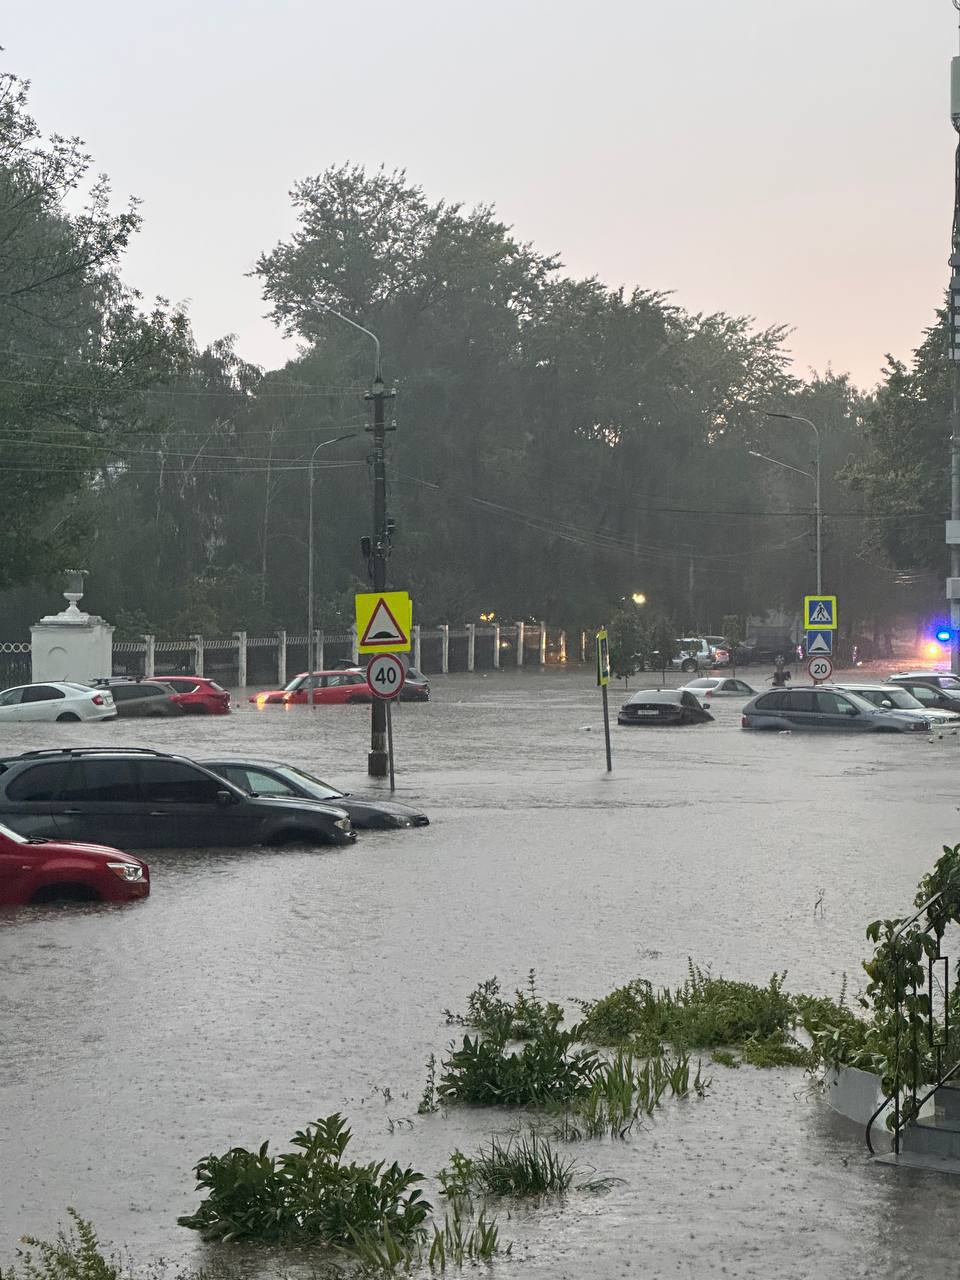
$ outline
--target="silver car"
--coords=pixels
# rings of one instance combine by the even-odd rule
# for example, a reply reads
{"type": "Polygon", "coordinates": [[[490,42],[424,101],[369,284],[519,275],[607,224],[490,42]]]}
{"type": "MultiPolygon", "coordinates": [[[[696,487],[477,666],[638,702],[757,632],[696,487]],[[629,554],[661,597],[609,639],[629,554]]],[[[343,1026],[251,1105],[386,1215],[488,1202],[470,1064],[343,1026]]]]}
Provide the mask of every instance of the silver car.
{"type": "Polygon", "coordinates": [[[744,729],[803,730],[835,730],[861,732],[930,732],[930,721],[911,712],[880,709],[858,694],[835,686],[822,684],[770,690],[751,699],[743,709],[741,724],[744,729]]]}
{"type": "Polygon", "coordinates": [[[882,710],[896,710],[910,713],[919,718],[926,720],[935,726],[960,726],[960,711],[951,711],[932,706],[926,706],[905,688],[895,685],[881,683],[871,684],[853,682],[838,684],[835,687],[857,694],[882,710]]]}

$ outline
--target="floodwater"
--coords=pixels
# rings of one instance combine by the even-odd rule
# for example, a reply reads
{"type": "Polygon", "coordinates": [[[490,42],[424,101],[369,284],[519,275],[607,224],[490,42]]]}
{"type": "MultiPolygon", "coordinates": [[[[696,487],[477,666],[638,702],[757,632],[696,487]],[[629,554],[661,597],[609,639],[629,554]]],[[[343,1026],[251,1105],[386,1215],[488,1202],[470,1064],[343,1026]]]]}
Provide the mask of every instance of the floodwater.
{"type": "MultiPolygon", "coordinates": [[[[504,1113],[454,1110],[418,1118],[426,1059],[451,1041],[441,1010],[461,1008],[476,983],[495,974],[509,990],[534,967],[543,997],[595,997],[636,976],[677,985],[689,958],[726,976],[763,982],[785,968],[788,987],[837,996],[846,973],[856,994],[868,920],[908,909],[920,877],[958,833],[960,740],[741,733],[738,701],[716,704],[716,724],[685,729],[613,729],[614,774],[605,775],[599,696],[588,672],[556,670],[436,678],[431,704],[398,706],[395,717],[399,796],[427,809],[433,824],[424,830],[364,833],[352,849],[152,852],[153,896],[135,907],[0,911],[0,1267],[11,1261],[22,1233],[51,1237],[70,1204],[134,1259],[198,1268],[222,1256],[271,1272],[290,1267],[261,1252],[204,1246],[175,1220],[197,1204],[191,1168],[205,1154],[269,1140],[280,1151],[298,1128],[335,1110],[350,1118],[356,1157],[396,1159],[434,1175],[456,1146],[466,1150],[516,1122],[504,1113]]],[[[673,1102],[628,1141],[572,1145],[581,1166],[624,1179],[609,1191],[499,1214],[514,1255],[493,1265],[495,1280],[642,1277],[955,1277],[960,1181],[869,1164],[860,1130],[832,1115],[800,1072],[713,1067],[707,1099],[673,1102]]],[[[370,713],[360,708],[254,708],[243,702],[230,718],[94,726],[10,726],[5,751],[70,741],[151,746],[194,754],[233,751],[285,759],[355,791],[372,787],[364,775],[370,713]]]]}

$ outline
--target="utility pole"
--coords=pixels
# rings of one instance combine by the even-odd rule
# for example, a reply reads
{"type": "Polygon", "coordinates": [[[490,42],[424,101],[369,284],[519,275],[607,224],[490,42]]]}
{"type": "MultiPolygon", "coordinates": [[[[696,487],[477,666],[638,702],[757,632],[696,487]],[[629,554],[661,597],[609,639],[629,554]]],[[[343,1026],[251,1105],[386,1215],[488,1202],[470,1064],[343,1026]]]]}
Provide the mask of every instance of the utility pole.
{"type": "MultiPolygon", "coordinates": [[[[373,402],[373,533],[371,563],[372,586],[376,593],[386,589],[386,563],[391,541],[387,527],[385,446],[385,401],[394,395],[384,388],[378,359],[374,385],[365,398],[373,402]]],[[[372,777],[386,777],[388,769],[387,730],[387,710],[385,700],[374,697],[371,709],[371,745],[368,757],[368,775],[372,777]]]]}
{"type": "MultiPolygon", "coordinates": [[[[949,354],[951,374],[950,446],[951,450],[951,519],[947,526],[947,542],[950,547],[950,576],[947,581],[947,592],[951,613],[951,670],[960,675],[960,138],[958,138],[955,166],[955,193],[950,260],[951,274],[949,297],[949,354]]],[[[960,57],[953,57],[951,67],[951,117],[954,128],[960,135],[960,57]]],[[[960,14],[960,0],[953,0],[954,7],[960,14]]]]}

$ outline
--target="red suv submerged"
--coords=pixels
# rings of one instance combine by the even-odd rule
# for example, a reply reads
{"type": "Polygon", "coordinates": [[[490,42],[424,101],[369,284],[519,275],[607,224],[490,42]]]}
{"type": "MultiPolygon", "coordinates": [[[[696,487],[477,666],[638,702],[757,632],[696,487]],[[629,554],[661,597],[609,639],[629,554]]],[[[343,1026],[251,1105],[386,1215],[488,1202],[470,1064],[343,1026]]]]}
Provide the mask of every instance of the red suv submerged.
{"type": "Polygon", "coordinates": [[[61,842],[39,838],[29,839],[0,824],[0,907],[67,901],[80,902],[124,902],[145,898],[150,890],[149,869],[142,861],[116,849],[104,845],[61,842]]]}
{"type": "Polygon", "coordinates": [[[364,673],[358,670],[340,670],[315,672],[311,675],[302,673],[293,678],[283,690],[266,691],[253,696],[248,700],[260,707],[267,704],[308,705],[310,690],[314,704],[371,703],[373,696],[364,673]]]}
{"type": "Polygon", "coordinates": [[[155,677],[164,683],[173,687],[176,695],[173,700],[188,714],[228,714],[230,710],[230,694],[213,680],[204,677],[175,675],[164,675],[155,677]]]}

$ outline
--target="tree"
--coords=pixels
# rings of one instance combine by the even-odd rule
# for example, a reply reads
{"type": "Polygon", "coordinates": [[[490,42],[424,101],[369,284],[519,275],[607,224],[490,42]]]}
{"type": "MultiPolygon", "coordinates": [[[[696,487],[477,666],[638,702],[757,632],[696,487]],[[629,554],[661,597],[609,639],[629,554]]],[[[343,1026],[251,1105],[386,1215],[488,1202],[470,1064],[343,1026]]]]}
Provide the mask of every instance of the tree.
{"type": "Polygon", "coordinates": [[[628,602],[614,612],[608,624],[611,672],[615,677],[624,679],[626,688],[628,679],[637,669],[639,656],[642,646],[643,632],[637,606],[628,602]]]}

